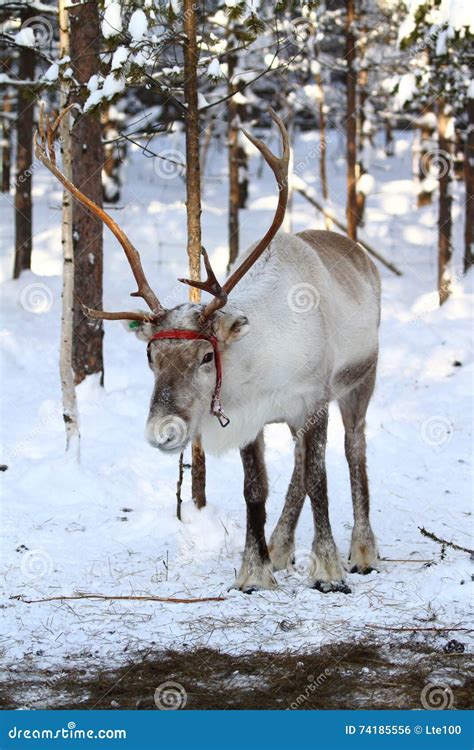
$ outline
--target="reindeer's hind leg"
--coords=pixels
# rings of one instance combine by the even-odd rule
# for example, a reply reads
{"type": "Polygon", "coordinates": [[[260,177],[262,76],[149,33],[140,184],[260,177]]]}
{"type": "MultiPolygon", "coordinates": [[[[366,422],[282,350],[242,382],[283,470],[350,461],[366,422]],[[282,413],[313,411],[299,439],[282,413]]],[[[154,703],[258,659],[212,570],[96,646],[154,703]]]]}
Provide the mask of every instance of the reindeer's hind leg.
{"type": "Polygon", "coordinates": [[[306,491],[310,498],[314,518],[315,534],[312,550],[312,559],[310,573],[312,587],[324,593],[333,592],[350,593],[350,589],[344,582],[344,569],[333,537],[329,519],[325,455],[327,436],[328,414],[328,406],[327,402],[317,407],[315,413],[312,417],[312,425],[305,435],[305,471],[306,491]]]}
{"type": "Polygon", "coordinates": [[[354,521],[349,558],[350,571],[364,574],[368,573],[376,568],[378,557],[376,541],[369,521],[369,492],[366,461],[365,418],[368,405],[375,385],[376,359],[369,362],[365,372],[357,379],[357,383],[338,400],[345,430],[345,451],[350,473],[351,489],[353,505],[354,521]]]}
{"type": "Polygon", "coordinates": [[[295,441],[294,460],[294,467],[293,472],[286,496],[284,507],[269,542],[269,552],[274,571],[281,570],[287,567],[293,556],[295,531],[306,495],[304,476],[304,441],[292,430],[295,441]]]}

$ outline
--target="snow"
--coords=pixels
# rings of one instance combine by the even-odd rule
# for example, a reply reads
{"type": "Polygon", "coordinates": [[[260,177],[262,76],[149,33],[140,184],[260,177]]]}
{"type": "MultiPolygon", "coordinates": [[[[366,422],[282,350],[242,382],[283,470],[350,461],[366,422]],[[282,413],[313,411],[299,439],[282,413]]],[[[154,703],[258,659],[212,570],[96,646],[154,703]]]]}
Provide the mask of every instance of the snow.
{"type": "Polygon", "coordinates": [[[130,19],[128,30],[131,35],[134,42],[142,42],[147,33],[148,27],[148,22],[145,13],[139,9],[134,11],[130,19]]]}
{"type": "Polygon", "coordinates": [[[96,89],[92,90],[89,96],[84,104],[83,111],[86,112],[98,105],[102,100],[104,95],[102,89],[96,89]]]}
{"type": "Polygon", "coordinates": [[[14,37],[16,44],[23,46],[30,47],[34,47],[36,43],[34,31],[31,27],[25,26],[25,27],[20,29],[20,30],[14,37]]]}
{"type": "Polygon", "coordinates": [[[396,105],[399,109],[403,109],[404,105],[411,100],[417,88],[415,75],[411,73],[408,73],[400,77],[398,91],[395,98],[396,105]]]}
{"type": "Polygon", "coordinates": [[[104,81],[103,88],[103,93],[106,98],[111,99],[117,94],[124,90],[125,86],[125,78],[123,75],[117,76],[111,73],[106,76],[104,81]]]}
{"type": "Polygon", "coordinates": [[[119,2],[110,2],[105,9],[104,15],[101,27],[103,35],[105,39],[113,38],[122,32],[121,6],[119,2]]]}
{"type": "Polygon", "coordinates": [[[357,181],[357,188],[358,192],[367,196],[369,193],[373,192],[375,185],[375,181],[373,176],[368,173],[363,173],[357,181]]]}
{"type": "MultiPolygon", "coordinates": [[[[0,636],[4,666],[32,657],[34,664],[59,669],[66,658],[93,652],[95,660],[123,664],[138,650],[205,646],[235,653],[261,649],[269,651],[308,651],[336,642],[356,642],[369,634],[386,639],[384,628],[465,627],[468,620],[470,570],[467,554],[448,549],[441,560],[440,546],[420,534],[419,527],[470,548],[468,495],[473,419],[469,405],[473,369],[471,325],[474,275],[464,279],[460,273],[463,224],[461,208],[454,208],[454,293],[440,311],[436,303],[436,204],[415,211],[410,135],[398,132],[395,158],[385,159],[380,137],[371,157],[378,188],[367,196],[367,223],[360,235],[401,267],[401,279],[381,267],[383,297],[378,384],[367,415],[368,461],[372,498],[372,518],[382,557],[380,572],[363,577],[347,575],[353,594],[323,595],[306,587],[305,572],[297,562],[307,559],[312,539],[311,510],[306,501],[297,533],[295,569],[276,573],[279,589],[250,595],[228,590],[238,566],[246,532],[240,458],[237,452],[208,460],[208,506],[199,512],[191,501],[188,471],[183,489],[182,523],[175,517],[177,458],[160,455],[145,442],[144,430],[152,384],[143,344],[114,323],[105,323],[105,387],[93,376],[78,387],[81,439],[81,464],[65,455],[58,364],[61,297],[60,186],[42,167],[33,174],[35,199],[33,269],[11,281],[13,237],[10,211],[2,212],[3,237],[0,351],[4,402],[1,437],[3,497],[0,583],[4,597],[0,636]],[[190,604],[129,601],[54,601],[29,605],[12,597],[35,599],[79,593],[191,597],[223,596],[224,601],[190,604]],[[282,629],[279,623],[290,620],[294,628],[282,629]]],[[[141,253],[143,264],[159,296],[170,306],[186,300],[186,290],[175,279],[186,274],[185,185],[181,179],[161,180],[151,161],[131,149],[117,218],[141,253]]],[[[224,152],[212,143],[203,192],[203,238],[218,276],[223,279],[227,260],[227,189],[224,152]]],[[[342,425],[336,406],[332,405],[327,456],[331,521],[341,555],[348,553],[352,513],[342,425]]],[[[266,456],[270,481],[267,530],[269,534],[280,513],[292,468],[293,441],[285,426],[275,425],[266,429],[266,456]]],[[[242,248],[251,243],[267,229],[277,197],[271,175],[257,178],[258,158],[250,159],[251,206],[241,213],[242,248]]],[[[104,307],[122,310],[133,287],[133,276],[116,241],[105,230],[104,307]]],[[[345,173],[338,136],[327,132],[329,181],[330,207],[343,218],[345,173]]],[[[295,140],[295,164],[305,164],[300,176],[318,195],[315,181],[318,138],[307,132],[295,140]]],[[[294,231],[323,227],[320,216],[296,193],[293,208],[294,231]]],[[[162,137],[161,147],[185,152],[182,132],[162,137]]],[[[390,632],[391,640],[407,634],[390,632]]]]}
{"type": "Polygon", "coordinates": [[[90,92],[94,92],[98,90],[99,86],[99,80],[100,80],[98,75],[92,75],[89,80],[87,84],[87,88],[90,92]]]}
{"type": "Polygon", "coordinates": [[[207,73],[206,73],[208,77],[218,79],[223,77],[223,72],[220,65],[219,60],[215,57],[210,63],[207,69],[207,73]]]}
{"type": "Polygon", "coordinates": [[[128,55],[128,51],[127,47],[123,46],[119,46],[113,54],[111,66],[111,70],[114,71],[121,69],[123,65],[127,59],[128,55]]]}
{"type": "Polygon", "coordinates": [[[59,65],[55,63],[53,63],[47,70],[44,75],[44,77],[47,81],[52,82],[56,81],[59,75],[59,65]]]}

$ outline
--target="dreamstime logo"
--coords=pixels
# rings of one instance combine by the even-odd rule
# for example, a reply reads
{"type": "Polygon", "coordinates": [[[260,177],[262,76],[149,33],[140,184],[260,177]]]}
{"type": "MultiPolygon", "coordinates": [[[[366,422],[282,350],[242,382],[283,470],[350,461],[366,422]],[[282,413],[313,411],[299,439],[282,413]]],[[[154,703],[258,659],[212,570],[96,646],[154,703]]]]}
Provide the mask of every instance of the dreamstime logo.
{"type": "Polygon", "coordinates": [[[305,548],[301,548],[293,551],[288,561],[288,570],[301,580],[305,580],[308,576],[310,572],[316,569],[316,564],[317,562],[315,553],[311,550],[305,548]]]}
{"type": "Polygon", "coordinates": [[[51,557],[46,551],[38,549],[27,551],[22,558],[20,567],[23,574],[28,580],[38,580],[51,574],[53,570],[53,562],[51,557]]]}
{"type": "Polygon", "coordinates": [[[168,681],[159,685],[156,689],[154,695],[154,701],[156,706],[159,710],[172,711],[182,709],[186,706],[187,700],[187,693],[182,685],[173,681],[168,681]]]}
{"type": "Polygon", "coordinates": [[[438,179],[445,177],[450,170],[451,160],[451,156],[447,151],[437,148],[432,148],[423,153],[420,160],[420,169],[424,177],[430,177],[436,175],[438,179]]]}
{"type": "Polygon", "coordinates": [[[448,443],[451,439],[453,435],[453,426],[449,419],[443,416],[433,416],[426,419],[421,426],[420,430],[423,441],[428,444],[434,446],[442,446],[448,443]]]}
{"type": "Polygon", "coordinates": [[[315,37],[316,29],[314,24],[307,18],[303,17],[293,19],[290,23],[290,30],[288,34],[288,38],[291,44],[292,44],[299,48],[304,48],[308,43],[311,40],[315,37]]]}
{"type": "Polygon", "coordinates": [[[303,282],[292,286],[287,295],[287,304],[293,312],[300,313],[306,313],[317,308],[320,301],[320,295],[315,286],[307,282],[303,282]]]}
{"type": "Polygon", "coordinates": [[[51,289],[45,284],[39,282],[35,282],[25,286],[21,292],[20,299],[20,303],[24,310],[36,314],[43,314],[47,312],[51,309],[53,302],[53,295],[51,289]]]}
{"type": "Polygon", "coordinates": [[[157,175],[163,179],[170,180],[185,174],[185,157],[183,153],[177,150],[171,149],[164,149],[154,159],[154,168],[157,175]]]}
{"type": "Polygon", "coordinates": [[[452,708],[454,701],[454,697],[452,689],[449,686],[442,684],[427,683],[423,688],[421,694],[421,703],[424,709],[429,710],[444,710],[452,708]]]}
{"type": "Polygon", "coordinates": [[[183,444],[187,438],[187,425],[183,419],[176,415],[173,415],[156,421],[153,425],[153,433],[156,443],[160,445],[166,445],[166,449],[173,449],[183,444]]]}
{"type": "Polygon", "coordinates": [[[28,29],[33,32],[34,38],[35,46],[40,47],[48,46],[53,39],[53,28],[51,22],[42,16],[34,16],[24,21],[21,27],[22,32],[28,29]]]}

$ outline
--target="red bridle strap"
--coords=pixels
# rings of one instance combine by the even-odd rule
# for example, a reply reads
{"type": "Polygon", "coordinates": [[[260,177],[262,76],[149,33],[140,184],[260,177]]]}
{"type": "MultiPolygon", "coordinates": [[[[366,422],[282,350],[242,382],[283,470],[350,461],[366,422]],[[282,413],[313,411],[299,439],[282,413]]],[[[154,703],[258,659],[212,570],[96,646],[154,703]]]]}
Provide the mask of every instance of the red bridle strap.
{"type": "Polygon", "coordinates": [[[197,331],[177,329],[171,329],[155,333],[150,339],[148,343],[148,348],[153,341],[162,339],[183,340],[205,340],[212,344],[214,354],[216,373],[216,383],[211,403],[211,413],[217,417],[222,427],[226,427],[230,421],[225,415],[222,410],[220,399],[222,380],[222,367],[220,353],[217,338],[211,334],[207,335],[201,333],[197,331]]]}

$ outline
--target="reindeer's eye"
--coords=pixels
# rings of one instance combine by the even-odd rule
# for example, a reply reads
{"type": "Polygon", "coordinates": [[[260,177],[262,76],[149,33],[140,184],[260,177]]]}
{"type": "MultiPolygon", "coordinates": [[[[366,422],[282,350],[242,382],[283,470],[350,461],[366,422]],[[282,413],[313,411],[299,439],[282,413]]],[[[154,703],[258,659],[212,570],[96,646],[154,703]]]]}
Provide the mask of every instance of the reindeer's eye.
{"type": "Polygon", "coordinates": [[[213,352],[208,352],[203,358],[200,365],[208,363],[212,361],[214,356],[213,352]]]}

